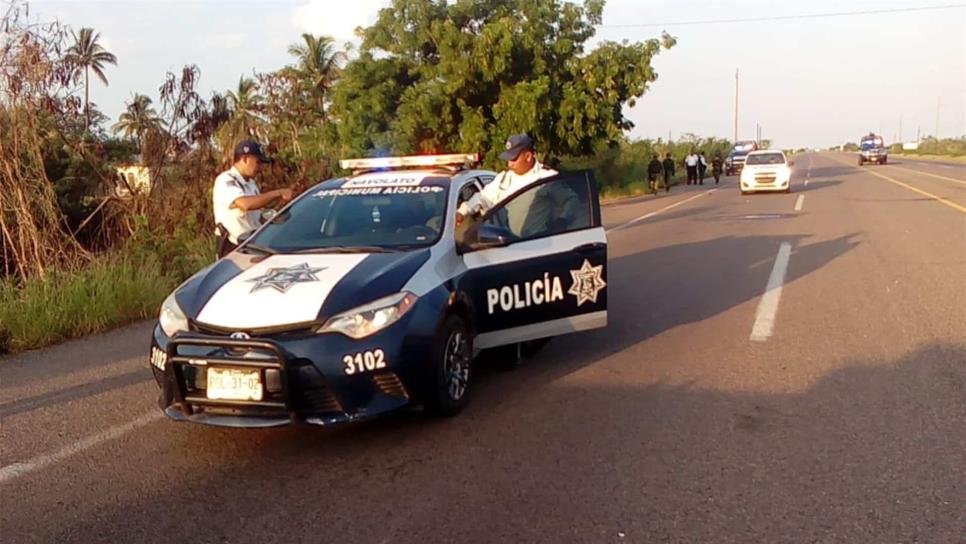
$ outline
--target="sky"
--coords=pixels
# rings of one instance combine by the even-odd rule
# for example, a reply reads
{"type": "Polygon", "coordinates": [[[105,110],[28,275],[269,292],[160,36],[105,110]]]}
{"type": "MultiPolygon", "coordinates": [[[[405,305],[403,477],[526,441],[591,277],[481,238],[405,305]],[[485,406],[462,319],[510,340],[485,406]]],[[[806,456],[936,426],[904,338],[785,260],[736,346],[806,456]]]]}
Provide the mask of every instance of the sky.
{"type": "MultiPolygon", "coordinates": [[[[960,4],[962,0],[813,0],[805,3],[780,0],[608,0],[595,40],[636,41],[657,37],[665,29],[679,40],[676,46],[653,59],[659,77],[647,94],[625,113],[636,125],[629,135],[644,138],[676,138],[683,133],[732,138],[734,127],[735,71],[739,70],[738,138],[753,139],[760,124],[762,136],[780,147],[825,147],[855,140],[872,130],[893,141],[915,139],[917,133],[934,134],[938,125],[941,137],[966,136],[966,8],[758,22],[681,24],[696,21],[832,13],[960,4]]],[[[103,45],[118,57],[118,67],[107,67],[108,87],[93,82],[90,99],[114,120],[134,92],[155,98],[166,71],[178,71],[187,63],[200,67],[202,95],[235,87],[239,77],[258,71],[271,71],[292,62],[286,46],[299,41],[302,31],[332,36],[340,44],[358,42],[353,29],[373,23],[377,13],[389,0],[36,0],[30,3],[32,16],[45,20],[56,18],[74,28],[89,26],[100,32],[103,45]]]]}

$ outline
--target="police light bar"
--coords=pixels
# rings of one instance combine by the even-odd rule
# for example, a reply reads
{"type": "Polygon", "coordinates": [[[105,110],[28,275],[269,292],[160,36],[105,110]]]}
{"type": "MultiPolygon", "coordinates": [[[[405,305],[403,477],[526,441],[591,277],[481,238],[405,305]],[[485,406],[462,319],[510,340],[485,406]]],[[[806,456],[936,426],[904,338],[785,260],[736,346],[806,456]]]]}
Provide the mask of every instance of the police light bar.
{"type": "Polygon", "coordinates": [[[467,154],[425,155],[410,156],[351,159],[339,160],[340,168],[355,170],[413,167],[452,166],[479,162],[479,155],[475,153],[467,154]]]}

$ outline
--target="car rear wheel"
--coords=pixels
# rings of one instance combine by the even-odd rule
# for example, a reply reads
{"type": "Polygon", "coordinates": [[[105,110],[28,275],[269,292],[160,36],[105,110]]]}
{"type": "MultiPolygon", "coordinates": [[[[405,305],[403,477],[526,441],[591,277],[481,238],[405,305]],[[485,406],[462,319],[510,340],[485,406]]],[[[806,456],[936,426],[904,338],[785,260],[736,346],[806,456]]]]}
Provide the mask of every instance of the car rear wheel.
{"type": "Polygon", "coordinates": [[[468,328],[463,320],[457,316],[449,316],[438,331],[433,351],[434,383],[426,402],[428,410],[438,416],[447,417],[455,415],[461,411],[467,402],[472,374],[472,356],[473,352],[472,341],[468,328]]]}

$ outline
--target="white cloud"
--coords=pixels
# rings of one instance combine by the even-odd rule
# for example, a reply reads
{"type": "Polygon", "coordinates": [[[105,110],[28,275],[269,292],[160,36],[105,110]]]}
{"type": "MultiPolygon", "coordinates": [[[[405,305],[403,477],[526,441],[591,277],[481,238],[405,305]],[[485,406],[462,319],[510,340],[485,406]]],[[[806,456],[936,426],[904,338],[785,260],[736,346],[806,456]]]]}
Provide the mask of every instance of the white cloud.
{"type": "Polygon", "coordinates": [[[359,41],[355,35],[355,29],[360,26],[364,27],[373,24],[376,20],[380,9],[389,6],[389,0],[312,0],[291,10],[291,21],[294,27],[300,32],[306,32],[318,35],[332,36],[339,47],[348,42],[358,45],[359,41]]]}
{"type": "Polygon", "coordinates": [[[225,49],[235,49],[240,47],[244,44],[248,38],[246,34],[234,32],[232,33],[215,33],[202,35],[199,40],[201,45],[206,48],[225,49]]]}

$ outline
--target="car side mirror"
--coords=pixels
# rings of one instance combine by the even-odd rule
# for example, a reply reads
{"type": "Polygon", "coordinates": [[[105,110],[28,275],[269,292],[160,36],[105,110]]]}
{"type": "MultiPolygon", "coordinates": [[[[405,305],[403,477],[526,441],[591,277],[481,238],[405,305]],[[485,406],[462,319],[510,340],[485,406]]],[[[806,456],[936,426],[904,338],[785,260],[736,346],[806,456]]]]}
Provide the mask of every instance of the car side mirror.
{"type": "Polygon", "coordinates": [[[255,231],[248,231],[242,233],[238,235],[237,240],[237,245],[241,245],[245,242],[251,237],[254,232],[255,231]]]}
{"type": "Polygon", "coordinates": [[[505,246],[512,242],[513,237],[511,232],[503,227],[487,224],[478,224],[471,227],[466,233],[460,247],[460,253],[475,251],[489,248],[505,246]]]}

